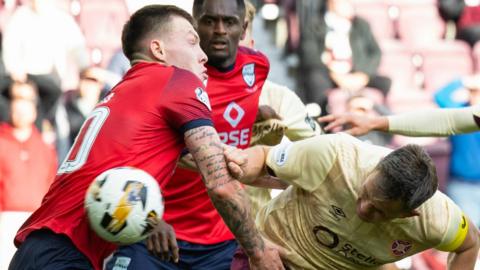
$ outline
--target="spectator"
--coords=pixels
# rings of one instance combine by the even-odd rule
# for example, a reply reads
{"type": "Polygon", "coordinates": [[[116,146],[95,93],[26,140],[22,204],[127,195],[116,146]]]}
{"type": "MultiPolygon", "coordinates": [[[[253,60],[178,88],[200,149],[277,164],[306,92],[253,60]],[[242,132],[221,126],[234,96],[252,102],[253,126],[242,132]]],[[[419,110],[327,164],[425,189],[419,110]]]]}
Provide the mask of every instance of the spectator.
{"type": "MultiPolygon", "coordinates": [[[[0,122],[3,122],[8,120],[8,101],[4,95],[2,95],[2,93],[1,89],[0,90],[0,122]]],[[[2,34],[0,31],[0,81],[4,78],[6,77],[6,73],[2,54],[2,34]]],[[[2,83],[3,82],[0,82],[0,89],[1,87],[2,83]]]]}
{"type": "Polygon", "coordinates": [[[99,101],[104,84],[104,70],[94,67],[83,70],[80,74],[80,80],[78,89],[66,94],[65,107],[70,128],[69,137],[69,144],[72,145],[84,121],[99,101]]]}
{"type": "Polygon", "coordinates": [[[13,98],[10,103],[11,122],[0,124],[0,205],[4,205],[0,213],[0,260],[0,269],[6,269],[15,249],[13,245],[13,239],[16,231],[29,215],[34,210],[39,206],[42,199],[55,175],[57,164],[54,148],[44,142],[40,133],[33,123],[36,117],[36,106],[37,95],[35,87],[31,82],[24,83],[14,83],[12,87],[18,95],[13,98]]]}
{"type": "Polygon", "coordinates": [[[51,127],[51,123],[53,123],[54,116],[57,106],[57,102],[62,92],[60,88],[56,85],[52,79],[45,76],[28,75],[24,81],[15,81],[8,75],[4,76],[0,75],[0,122],[8,121],[9,117],[9,111],[8,105],[11,99],[13,99],[19,86],[16,82],[28,82],[34,85],[38,92],[37,115],[35,122],[36,127],[42,132],[51,127]]]}
{"type": "Polygon", "coordinates": [[[107,68],[107,70],[116,75],[120,78],[122,78],[125,73],[129,70],[131,66],[130,63],[122,51],[123,50],[118,50],[112,57],[109,62],[107,68]]]}
{"type": "MultiPolygon", "coordinates": [[[[37,127],[41,129],[45,118],[53,122],[57,101],[61,94],[61,80],[68,77],[71,65],[66,65],[74,58],[79,67],[86,66],[87,60],[85,42],[82,34],[72,17],[56,8],[52,0],[29,0],[24,4],[16,9],[4,29],[2,54],[7,74],[0,77],[0,93],[9,98],[6,91],[13,81],[20,81],[31,80],[37,85],[39,97],[38,115],[36,123],[37,127]]],[[[3,105],[3,115],[7,109],[3,105]]]]}
{"type": "MultiPolygon", "coordinates": [[[[88,60],[85,44],[85,41],[80,29],[72,17],[57,8],[52,0],[28,0],[27,3],[16,9],[7,24],[4,30],[3,45],[3,55],[7,72],[12,76],[13,80],[23,81],[26,80],[27,74],[34,75],[40,80],[49,82],[48,87],[52,87],[51,82],[53,79],[58,89],[61,81],[66,79],[71,66],[66,64],[73,60],[80,67],[87,66],[88,60]]],[[[36,82],[39,87],[43,87],[41,83],[36,82]]]]}
{"type": "MultiPolygon", "coordinates": [[[[447,192],[452,199],[460,206],[477,226],[480,226],[480,189],[480,157],[478,153],[480,153],[480,132],[470,134],[456,135],[450,137],[452,148],[450,164],[450,178],[447,187],[447,192]]],[[[438,91],[435,95],[435,100],[440,107],[445,108],[455,108],[480,105],[480,74],[453,81],[438,91]]]]}
{"type": "Polygon", "coordinates": [[[455,22],[456,28],[456,38],[462,40],[466,41],[472,48],[480,38],[480,1],[456,0],[439,0],[439,9],[440,13],[444,20],[449,21],[455,22]]]}
{"type": "Polygon", "coordinates": [[[355,92],[367,87],[376,88],[386,96],[390,88],[391,82],[389,78],[377,75],[377,70],[380,64],[381,52],[367,22],[355,15],[351,0],[329,0],[320,7],[320,17],[311,17],[301,34],[301,44],[299,49],[300,59],[302,67],[305,91],[304,98],[306,102],[318,102],[322,108],[322,113],[326,113],[326,90],[334,88],[340,88],[355,92]]]}
{"type": "Polygon", "coordinates": [[[109,92],[123,77],[131,67],[131,65],[121,49],[116,51],[110,59],[106,69],[106,75],[104,88],[105,92],[109,92]]]}
{"type": "MultiPolygon", "coordinates": [[[[308,115],[306,107],[294,91],[286,87],[267,80],[263,86],[259,101],[259,106],[255,122],[252,131],[251,145],[276,145],[285,137],[292,141],[299,140],[321,134],[321,130],[318,124],[308,115]]],[[[251,200],[252,215],[255,217],[259,209],[265,205],[270,201],[277,191],[273,191],[270,189],[247,186],[244,187],[251,200]]],[[[254,49],[255,41],[253,38],[253,21],[256,13],[256,9],[250,1],[245,0],[246,12],[245,20],[248,24],[245,33],[245,37],[240,41],[240,45],[254,49]]]]}
{"type": "MultiPolygon", "coordinates": [[[[347,112],[368,116],[375,115],[386,115],[391,114],[389,110],[383,106],[375,103],[372,99],[366,96],[362,95],[352,95],[347,101],[347,112]]],[[[377,131],[373,131],[363,136],[358,136],[358,139],[375,145],[386,146],[391,143],[392,136],[388,134],[381,132],[377,131]]]]}
{"type": "MultiPolygon", "coordinates": [[[[278,144],[284,135],[289,139],[294,141],[314,136],[322,133],[319,124],[308,115],[306,107],[294,91],[289,88],[267,80],[263,86],[259,101],[259,106],[251,140],[251,145],[259,144],[268,145],[274,145],[278,144]]],[[[256,12],[256,7],[249,1],[245,0],[246,10],[245,21],[248,22],[244,38],[240,41],[239,45],[254,49],[255,41],[253,38],[253,22],[256,12]]]]}
{"type": "Polygon", "coordinates": [[[0,30],[0,76],[6,75],[5,65],[4,64],[2,52],[3,51],[2,46],[2,33],[0,30]]]}

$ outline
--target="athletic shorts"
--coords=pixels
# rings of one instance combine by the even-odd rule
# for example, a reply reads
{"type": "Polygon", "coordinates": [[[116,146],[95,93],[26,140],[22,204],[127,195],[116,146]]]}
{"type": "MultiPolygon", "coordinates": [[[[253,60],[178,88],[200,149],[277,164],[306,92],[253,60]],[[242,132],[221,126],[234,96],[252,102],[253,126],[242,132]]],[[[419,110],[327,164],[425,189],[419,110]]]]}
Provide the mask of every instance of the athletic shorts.
{"type": "Polygon", "coordinates": [[[132,270],[136,269],[147,270],[155,270],[159,269],[174,270],[186,269],[205,270],[229,270],[233,256],[238,246],[236,240],[231,240],[211,245],[207,245],[195,244],[179,240],[178,243],[180,259],[178,263],[162,261],[157,257],[151,254],[147,249],[145,242],[143,242],[127,246],[122,246],[117,249],[111,258],[107,260],[106,270],[132,270]]]}
{"type": "Polygon", "coordinates": [[[38,269],[47,270],[91,270],[93,268],[86,256],[75,247],[69,238],[63,235],[54,233],[50,230],[42,229],[30,233],[26,239],[18,249],[15,254],[9,266],[9,270],[34,270],[38,269]]]}

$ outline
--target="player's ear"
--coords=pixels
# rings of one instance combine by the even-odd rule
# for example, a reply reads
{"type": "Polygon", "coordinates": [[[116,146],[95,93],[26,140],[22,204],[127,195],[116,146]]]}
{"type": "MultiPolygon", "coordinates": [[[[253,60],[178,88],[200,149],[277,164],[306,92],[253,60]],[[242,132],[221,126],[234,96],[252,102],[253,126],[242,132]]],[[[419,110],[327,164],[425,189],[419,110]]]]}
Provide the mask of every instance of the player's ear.
{"type": "Polygon", "coordinates": [[[152,54],[155,58],[161,62],[162,62],[166,63],[166,56],[165,47],[164,43],[160,40],[156,39],[154,39],[150,41],[150,50],[152,54]]]}
{"type": "Polygon", "coordinates": [[[247,26],[248,28],[249,22],[247,21],[245,21],[243,25],[243,30],[242,34],[240,38],[240,40],[244,40],[246,36],[247,26]]]}

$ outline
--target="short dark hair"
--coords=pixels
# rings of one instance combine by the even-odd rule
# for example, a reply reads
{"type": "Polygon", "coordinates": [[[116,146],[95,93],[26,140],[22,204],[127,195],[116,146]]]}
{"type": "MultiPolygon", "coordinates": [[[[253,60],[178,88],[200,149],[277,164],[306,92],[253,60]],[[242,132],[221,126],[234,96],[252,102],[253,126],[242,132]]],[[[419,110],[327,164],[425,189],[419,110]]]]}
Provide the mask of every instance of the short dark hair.
{"type": "Polygon", "coordinates": [[[382,159],[377,166],[377,168],[381,176],[381,183],[379,187],[386,199],[393,200],[400,200],[404,205],[407,211],[414,210],[431,197],[436,191],[438,187],[438,181],[435,164],[430,157],[420,145],[409,144],[394,151],[389,154],[382,159]]]}
{"type": "Polygon", "coordinates": [[[12,94],[14,93],[12,93],[15,87],[27,86],[28,87],[32,89],[33,95],[32,99],[30,101],[37,103],[38,101],[38,87],[36,83],[30,79],[25,80],[27,81],[12,81],[12,82],[9,86],[9,92],[8,94],[11,102],[17,99],[26,99],[22,97],[17,97],[12,94]]]}
{"type": "MultiPolygon", "coordinates": [[[[194,0],[192,12],[194,17],[197,18],[198,14],[199,14],[202,7],[205,1],[206,0],[194,0]]],[[[236,0],[237,6],[237,8],[241,11],[243,16],[245,16],[246,13],[245,0],[236,0]]]]}
{"type": "Polygon", "coordinates": [[[122,33],[122,49],[126,57],[131,61],[133,60],[133,54],[137,52],[141,52],[146,49],[141,47],[141,41],[156,30],[161,32],[168,28],[172,16],[176,16],[183,17],[193,25],[194,25],[194,21],[189,13],[182,9],[172,5],[148,5],[135,12],[125,24],[122,33]]]}

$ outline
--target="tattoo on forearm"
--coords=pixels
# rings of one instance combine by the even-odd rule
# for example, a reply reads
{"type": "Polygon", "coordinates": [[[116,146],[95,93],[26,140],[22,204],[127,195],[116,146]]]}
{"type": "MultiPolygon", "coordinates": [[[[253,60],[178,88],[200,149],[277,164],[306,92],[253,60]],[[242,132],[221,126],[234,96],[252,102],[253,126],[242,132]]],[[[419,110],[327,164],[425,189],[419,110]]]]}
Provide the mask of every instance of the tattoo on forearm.
{"type": "Polygon", "coordinates": [[[223,153],[223,148],[221,144],[216,142],[211,142],[210,141],[209,146],[220,149],[223,153]]]}
{"type": "Polygon", "coordinates": [[[248,200],[244,191],[240,189],[238,189],[234,197],[230,200],[216,198],[215,196],[211,196],[212,201],[216,208],[223,217],[225,222],[232,232],[235,234],[236,238],[242,246],[248,256],[251,256],[256,250],[263,251],[265,247],[263,240],[257,230],[251,218],[250,207],[245,204],[243,208],[239,207],[240,203],[248,200]]]}
{"type": "Polygon", "coordinates": [[[185,133],[185,138],[186,140],[192,138],[192,136],[194,140],[200,140],[208,137],[212,137],[215,133],[214,132],[210,130],[206,130],[206,128],[205,127],[201,127],[199,128],[191,129],[185,133]]]}
{"type": "Polygon", "coordinates": [[[257,230],[251,217],[250,210],[249,199],[238,183],[234,184],[234,193],[229,196],[219,196],[214,191],[218,188],[230,183],[235,180],[229,175],[223,152],[223,147],[212,127],[201,127],[185,132],[185,140],[198,165],[202,172],[202,177],[213,204],[214,204],[228,226],[244,249],[249,257],[257,251],[264,251],[264,242],[257,230]]]}
{"type": "Polygon", "coordinates": [[[190,151],[192,155],[196,157],[196,161],[199,167],[203,165],[207,169],[201,174],[208,190],[214,189],[224,185],[235,180],[229,176],[227,172],[228,172],[224,158],[222,145],[219,141],[217,142],[213,140],[215,133],[205,127],[201,127],[187,131],[185,135],[185,141],[192,140],[198,143],[199,141],[202,142],[190,151]]]}

